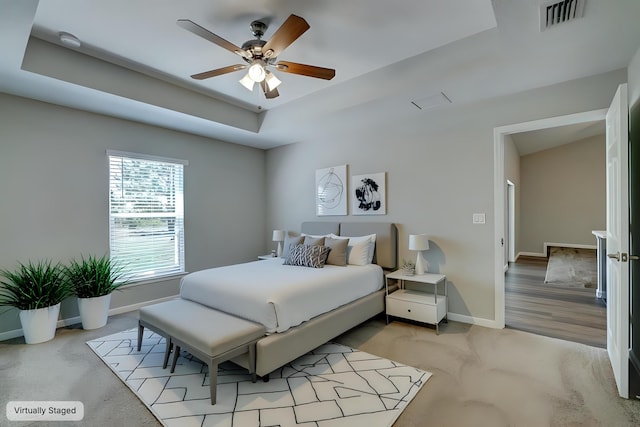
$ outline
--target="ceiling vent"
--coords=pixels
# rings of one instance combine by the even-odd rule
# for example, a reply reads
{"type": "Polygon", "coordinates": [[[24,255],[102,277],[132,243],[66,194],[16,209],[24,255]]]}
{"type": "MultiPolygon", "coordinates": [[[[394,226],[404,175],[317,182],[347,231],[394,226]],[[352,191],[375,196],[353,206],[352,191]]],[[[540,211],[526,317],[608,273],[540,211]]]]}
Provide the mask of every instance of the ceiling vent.
{"type": "Polygon", "coordinates": [[[563,0],[541,5],[540,10],[540,31],[542,31],[579,18],[583,16],[585,0],[563,0]]]}
{"type": "Polygon", "coordinates": [[[421,110],[424,110],[448,104],[452,102],[448,96],[444,92],[440,92],[440,93],[428,96],[417,100],[411,101],[412,105],[421,110]]]}

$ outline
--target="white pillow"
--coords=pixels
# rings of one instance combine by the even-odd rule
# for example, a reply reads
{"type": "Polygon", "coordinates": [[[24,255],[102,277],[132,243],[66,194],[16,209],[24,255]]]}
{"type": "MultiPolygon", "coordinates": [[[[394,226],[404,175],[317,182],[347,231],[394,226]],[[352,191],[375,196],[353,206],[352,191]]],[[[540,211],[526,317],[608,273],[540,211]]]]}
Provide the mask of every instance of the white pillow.
{"type": "Polygon", "coordinates": [[[348,239],[349,241],[347,249],[347,263],[351,265],[366,265],[372,263],[375,247],[376,234],[354,237],[342,236],[338,236],[332,233],[329,237],[336,239],[348,239]]]}

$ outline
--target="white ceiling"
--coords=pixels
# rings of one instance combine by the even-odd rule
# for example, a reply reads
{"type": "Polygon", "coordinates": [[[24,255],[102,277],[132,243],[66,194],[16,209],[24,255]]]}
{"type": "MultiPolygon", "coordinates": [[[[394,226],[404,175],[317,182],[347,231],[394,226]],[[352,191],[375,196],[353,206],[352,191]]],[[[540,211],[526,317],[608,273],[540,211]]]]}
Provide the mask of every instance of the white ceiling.
{"type": "Polygon", "coordinates": [[[265,149],[302,140],[310,132],[345,126],[341,112],[357,107],[361,121],[348,126],[364,126],[379,119],[391,123],[400,116],[417,113],[412,101],[439,98],[442,91],[454,106],[626,67],[640,43],[640,0],[586,0],[584,18],[541,32],[539,28],[539,0],[368,0],[305,2],[290,0],[183,0],[179,2],[167,0],[64,0],[0,0],[0,91],[265,149]],[[328,81],[278,72],[278,77],[283,81],[278,99],[266,100],[259,91],[249,92],[237,82],[242,71],[198,82],[188,76],[194,73],[238,63],[239,57],[175,25],[177,19],[188,18],[237,45],[252,38],[248,24],[254,19],[265,18],[270,25],[263,39],[267,39],[291,13],[304,17],[312,27],[282,53],[279,59],[337,69],[335,79],[328,81]],[[75,34],[83,45],[74,51],[57,47],[59,30],[75,34]]]}
{"type": "Polygon", "coordinates": [[[100,48],[107,56],[115,55],[144,71],[157,71],[214,96],[221,94],[247,106],[260,105],[265,109],[270,109],[407,58],[496,26],[490,2],[474,0],[429,0],[361,1],[325,0],[321,2],[286,0],[269,1],[207,0],[158,1],[154,0],[114,0],[102,1],[66,0],[63,7],[56,1],[41,1],[35,17],[34,32],[44,37],[55,36],[62,30],[72,33],[88,46],[100,48]],[[255,19],[270,23],[263,39],[267,40],[291,13],[306,18],[311,28],[280,54],[279,59],[337,69],[336,77],[330,83],[323,80],[276,72],[283,83],[280,97],[267,101],[257,89],[252,94],[237,82],[244,75],[242,71],[201,81],[190,79],[192,74],[233,64],[243,64],[241,58],[177,26],[176,19],[187,18],[237,45],[254,38],[248,25],[255,19]]]}

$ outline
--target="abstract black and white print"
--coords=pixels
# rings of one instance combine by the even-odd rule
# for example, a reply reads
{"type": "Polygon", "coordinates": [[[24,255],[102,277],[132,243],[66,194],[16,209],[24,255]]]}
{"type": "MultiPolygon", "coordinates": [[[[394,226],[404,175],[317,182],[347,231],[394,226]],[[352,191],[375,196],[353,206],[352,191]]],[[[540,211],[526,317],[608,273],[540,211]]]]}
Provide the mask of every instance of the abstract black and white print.
{"type": "Polygon", "coordinates": [[[386,172],[360,175],[352,176],[352,211],[353,215],[386,215],[386,172]]]}
{"type": "Polygon", "coordinates": [[[316,170],[316,214],[319,216],[332,215],[347,215],[347,196],[346,165],[342,165],[323,169],[316,170]]]}

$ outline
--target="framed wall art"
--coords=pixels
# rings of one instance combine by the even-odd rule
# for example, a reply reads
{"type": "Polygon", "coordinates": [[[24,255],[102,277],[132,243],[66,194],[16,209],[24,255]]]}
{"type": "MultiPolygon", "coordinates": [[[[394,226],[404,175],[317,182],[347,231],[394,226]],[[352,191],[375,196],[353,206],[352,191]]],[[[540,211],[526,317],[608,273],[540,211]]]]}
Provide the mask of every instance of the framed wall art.
{"type": "Polygon", "coordinates": [[[375,173],[352,176],[351,194],[352,204],[352,215],[386,215],[386,172],[380,173],[375,173]]]}
{"type": "Polygon", "coordinates": [[[316,186],[316,215],[320,216],[339,215],[347,215],[347,165],[341,165],[332,167],[316,170],[315,178],[316,186]]]}

